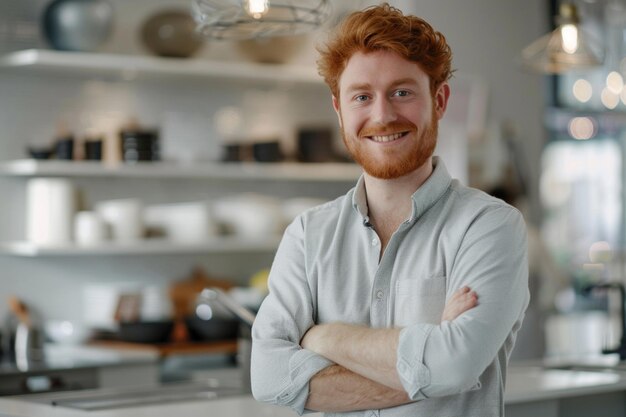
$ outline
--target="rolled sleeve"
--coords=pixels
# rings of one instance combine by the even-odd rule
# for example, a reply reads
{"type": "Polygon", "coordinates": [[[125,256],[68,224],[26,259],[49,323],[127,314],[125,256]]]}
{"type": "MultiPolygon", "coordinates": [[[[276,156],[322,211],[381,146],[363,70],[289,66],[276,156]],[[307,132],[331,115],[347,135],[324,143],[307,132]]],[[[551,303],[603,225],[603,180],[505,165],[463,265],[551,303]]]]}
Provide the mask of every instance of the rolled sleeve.
{"type": "Polygon", "coordinates": [[[451,395],[481,388],[480,376],[495,359],[507,338],[522,318],[529,301],[526,238],[526,228],[520,213],[506,205],[488,212],[474,221],[463,238],[448,279],[448,297],[457,289],[465,285],[478,293],[478,305],[449,322],[444,322],[439,325],[417,324],[406,327],[401,331],[397,353],[397,371],[408,395],[414,400],[451,395]]]}
{"type": "Polygon", "coordinates": [[[435,326],[433,325],[425,324],[423,325],[407,327],[401,330],[399,338],[399,345],[397,353],[397,361],[396,368],[402,384],[410,398],[414,400],[419,400],[425,398],[420,391],[422,388],[430,384],[430,371],[423,363],[423,357],[425,346],[428,336],[435,326]]]}
{"type": "Polygon", "coordinates": [[[329,360],[311,351],[301,348],[300,341],[306,331],[314,325],[314,303],[307,280],[306,273],[302,223],[297,218],[287,229],[277,252],[269,277],[269,293],[262,305],[255,320],[252,332],[253,341],[251,367],[251,382],[253,395],[257,400],[291,408],[299,414],[304,414],[309,388],[309,381],[316,373],[332,364],[329,360]]]}

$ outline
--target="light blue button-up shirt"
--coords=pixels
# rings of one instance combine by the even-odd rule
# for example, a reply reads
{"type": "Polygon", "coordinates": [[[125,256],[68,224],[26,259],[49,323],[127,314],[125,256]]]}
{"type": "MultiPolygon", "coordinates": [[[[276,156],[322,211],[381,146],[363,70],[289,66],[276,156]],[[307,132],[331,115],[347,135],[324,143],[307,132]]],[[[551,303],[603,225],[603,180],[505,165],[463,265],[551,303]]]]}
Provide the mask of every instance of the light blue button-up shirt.
{"type": "Polygon", "coordinates": [[[529,300],[528,285],[526,230],[521,214],[514,208],[478,190],[466,187],[451,179],[442,161],[435,156],[433,173],[414,194],[412,215],[393,234],[381,258],[380,238],[369,224],[364,179],[344,196],[303,213],[287,229],[278,250],[269,278],[270,293],[261,306],[253,328],[252,377],[253,394],[258,400],[291,407],[299,413],[305,412],[310,380],[317,372],[332,364],[329,360],[298,345],[302,337],[312,325],[339,321],[379,328],[402,327],[397,354],[397,370],[405,390],[415,402],[392,408],[339,414],[347,416],[501,416],[504,411],[504,389],[508,358],[529,300]],[[450,322],[440,322],[446,301],[456,290],[465,285],[478,293],[479,305],[450,322]]]}

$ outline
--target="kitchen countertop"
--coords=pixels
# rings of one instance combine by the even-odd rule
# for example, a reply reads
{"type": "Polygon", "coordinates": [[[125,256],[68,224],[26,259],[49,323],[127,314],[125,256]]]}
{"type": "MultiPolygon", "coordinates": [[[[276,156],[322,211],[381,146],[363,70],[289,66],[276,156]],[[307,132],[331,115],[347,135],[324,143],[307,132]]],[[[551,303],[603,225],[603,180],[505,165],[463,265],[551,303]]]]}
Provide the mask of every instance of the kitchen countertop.
{"type": "Polygon", "coordinates": [[[82,368],[98,366],[106,366],[127,365],[131,363],[159,362],[159,354],[149,351],[141,351],[126,349],[125,350],[119,349],[115,350],[96,346],[82,345],[62,345],[49,343],[44,346],[44,355],[45,359],[42,363],[37,363],[27,370],[20,370],[13,364],[2,364],[0,367],[0,375],[16,373],[22,374],[26,371],[38,371],[56,369],[67,369],[82,368]]]}
{"type": "MultiPolygon", "coordinates": [[[[193,417],[205,415],[234,417],[263,416],[295,416],[291,410],[259,403],[247,394],[212,400],[197,400],[93,411],[82,411],[63,407],[25,401],[25,397],[0,397],[0,412],[13,417],[154,417],[177,415],[193,417]]],[[[626,373],[608,370],[598,371],[549,370],[538,367],[509,366],[505,401],[507,406],[529,402],[621,391],[626,391],[626,373]]],[[[310,414],[316,416],[322,414],[310,414]]]]}
{"type": "Polygon", "coordinates": [[[505,397],[505,404],[509,405],[519,403],[551,399],[620,391],[626,391],[626,373],[612,370],[591,371],[547,369],[539,367],[527,367],[509,366],[508,370],[505,397]]]}
{"type": "Polygon", "coordinates": [[[155,352],[145,351],[121,350],[117,350],[85,345],[68,345],[46,344],[44,347],[45,361],[39,363],[35,363],[27,369],[18,369],[15,364],[6,363],[0,364],[0,376],[11,375],[21,375],[45,371],[71,369],[100,367],[107,366],[123,366],[135,363],[157,363],[159,359],[159,355],[155,352]]]}

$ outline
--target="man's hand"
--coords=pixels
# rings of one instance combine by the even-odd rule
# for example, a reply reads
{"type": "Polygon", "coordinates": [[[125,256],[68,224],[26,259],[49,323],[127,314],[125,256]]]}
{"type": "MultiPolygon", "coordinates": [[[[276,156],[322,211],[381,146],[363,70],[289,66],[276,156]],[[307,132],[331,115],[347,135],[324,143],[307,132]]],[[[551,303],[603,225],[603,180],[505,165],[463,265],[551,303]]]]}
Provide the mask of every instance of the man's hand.
{"type": "Polygon", "coordinates": [[[309,329],[302,338],[300,342],[301,347],[315,352],[319,354],[323,354],[321,352],[323,347],[324,339],[324,332],[328,329],[328,325],[315,325],[309,329]]]}
{"type": "Polygon", "coordinates": [[[446,304],[442,316],[442,321],[451,321],[457,318],[458,316],[474,307],[478,304],[478,295],[473,291],[471,291],[469,287],[465,286],[457,290],[446,304]]]}

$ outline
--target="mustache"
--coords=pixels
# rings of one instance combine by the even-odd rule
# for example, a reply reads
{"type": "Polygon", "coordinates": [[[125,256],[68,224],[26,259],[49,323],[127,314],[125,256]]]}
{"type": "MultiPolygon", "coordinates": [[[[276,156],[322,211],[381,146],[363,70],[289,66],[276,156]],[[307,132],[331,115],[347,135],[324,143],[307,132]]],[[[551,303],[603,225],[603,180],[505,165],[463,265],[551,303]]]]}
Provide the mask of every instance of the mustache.
{"type": "Polygon", "coordinates": [[[378,124],[370,126],[366,126],[361,129],[358,133],[358,138],[366,137],[387,135],[400,132],[413,131],[417,131],[417,126],[411,122],[405,121],[395,121],[385,124],[378,124]]]}

